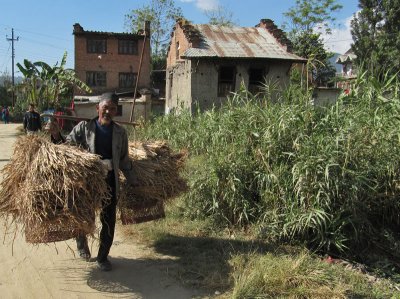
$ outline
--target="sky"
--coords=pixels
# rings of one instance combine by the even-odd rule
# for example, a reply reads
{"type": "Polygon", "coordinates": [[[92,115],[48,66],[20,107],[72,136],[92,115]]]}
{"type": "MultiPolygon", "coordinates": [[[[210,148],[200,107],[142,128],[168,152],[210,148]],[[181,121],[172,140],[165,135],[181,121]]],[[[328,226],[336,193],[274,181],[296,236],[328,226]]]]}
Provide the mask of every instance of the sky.
{"type": "MultiPolygon", "coordinates": [[[[11,76],[12,62],[12,49],[11,45],[12,29],[14,29],[14,38],[19,40],[14,42],[15,56],[15,64],[27,59],[33,62],[42,61],[54,66],[60,60],[66,50],[68,54],[66,67],[74,68],[74,53],[73,24],[78,23],[87,31],[127,32],[125,25],[125,16],[133,9],[137,9],[150,2],[149,0],[0,0],[0,75],[6,73],[11,76]]],[[[227,8],[233,14],[233,19],[239,26],[250,27],[256,25],[260,19],[267,18],[272,19],[280,28],[285,19],[283,13],[295,5],[295,0],[175,0],[175,4],[181,8],[186,19],[198,24],[207,23],[207,18],[204,13],[207,10],[213,10],[219,6],[227,8]]],[[[334,15],[338,21],[331,35],[325,39],[326,48],[334,52],[343,53],[348,50],[352,41],[350,31],[350,21],[353,15],[358,9],[358,0],[337,0],[343,6],[342,10],[334,15]]],[[[21,76],[21,74],[15,65],[15,76],[21,76]]]]}

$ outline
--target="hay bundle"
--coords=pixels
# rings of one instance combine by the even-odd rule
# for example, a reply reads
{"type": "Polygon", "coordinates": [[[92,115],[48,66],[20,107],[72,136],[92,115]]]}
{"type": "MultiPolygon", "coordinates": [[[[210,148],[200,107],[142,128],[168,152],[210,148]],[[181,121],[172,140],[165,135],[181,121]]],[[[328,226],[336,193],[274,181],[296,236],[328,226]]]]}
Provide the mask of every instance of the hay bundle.
{"type": "Polygon", "coordinates": [[[130,186],[122,182],[122,187],[120,201],[121,220],[123,224],[138,223],[164,217],[164,203],[187,190],[187,186],[186,181],[179,175],[182,169],[187,156],[186,152],[173,153],[165,141],[156,141],[154,142],[137,142],[129,144],[129,153],[130,157],[133,161],[133,167],[138,179],[138,186],[130,186]]]}
{"type": "Polygon", "coordinates": [[[2,170],[4,178],[1,184],[0,199],[0,212],[11,216],[15,223],[22,226],[25,231],[27,243],[45,243],[65,240],[76,236],[81,233],[86,234],[93,234],[95,227],[95,211],[100,205],[102,200],[106,200],[109,196],[102,166],[99,157],[76,147],[65,145],[55,145],[40,137],[34,136],[26,136],[21,138],[16,142],[13,156],[10,161],[2,170]]]}

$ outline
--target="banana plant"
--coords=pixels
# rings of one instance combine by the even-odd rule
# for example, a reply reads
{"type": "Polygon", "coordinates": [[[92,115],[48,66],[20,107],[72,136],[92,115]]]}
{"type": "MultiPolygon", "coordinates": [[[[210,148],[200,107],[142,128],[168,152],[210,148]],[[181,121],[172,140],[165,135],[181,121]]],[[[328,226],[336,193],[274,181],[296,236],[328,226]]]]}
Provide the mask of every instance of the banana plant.
{"type": "Polygon", "coordinates": [[[24,61],[24,66],[18,63],[17,66],[25,77],[23,90],[24,90],[29,101],[43,108],[44,107],[48,108],[49,106],[58,107],[60,104],[60,96],[64,95],[74,87],[85,92],[91,93],[91,89],[83,82],[77,78],[74,70],[65,68],[67,57],[67,52],[65,52],[62,58],[60,65],[58,65],[58,61],[54,66],[51,66],[45,62],[41,61],[35,62],[33,63],[26,59],[24,61]]]}
{"type": "Polygon", "coordinates": [[[17,63],[17,66],[23,75],[24,77],[24,81],[23,81],[21,90],[24,90],[25,93],[28,101],[36,105],[40,104],[39,103],[39,85],[38,87],[39,80],[39,76],[40,72],[38,68],[33,63],[26,59],[24,59],[23,64],[17,63]]]}

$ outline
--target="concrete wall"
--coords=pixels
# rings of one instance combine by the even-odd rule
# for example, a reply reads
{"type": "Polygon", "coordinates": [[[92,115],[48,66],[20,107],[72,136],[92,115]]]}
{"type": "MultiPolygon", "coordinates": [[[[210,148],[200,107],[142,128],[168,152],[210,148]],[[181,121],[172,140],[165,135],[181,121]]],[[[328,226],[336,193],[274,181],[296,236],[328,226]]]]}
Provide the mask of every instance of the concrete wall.
{"type": "MultiPolygon", "coordinates": [[[[119,87],[119,73],[125,72],[128,73],[138,73],[140,59],[143,43],[143,38],[139,38],[133,35],[131,39],[138,40],[138,51],[137,55],[124,55],[118,54],[118,37],[110,35],[104,36],[102,35],[95,37],[100,39],[107,38],[107,53],[102,54],[94,53],[87,53],[87,37],[92,35],[87,34],[79,35],[75,35],[75,70],[78,78],[84,82],[86,82],[86,71],[107,72],[107,78],[106,87],[92,87],[94,95],[109,91],[121,90],[119,87]]],[[[147,39],[138,87],[150,87],[150,46],[149,39],[147,39]]],[[[75,94],[79,95],[84,94],[76,89],[75,94]]]]}
{"type": "Polygon", "coordinates": [[[315,88],[313,92],[313,104],[318,107],[324,107],[329,106],[335,104],[342,90],[338,88],[323,88],[319,87],[321,88],[315,88]]]}
{"type": "MultiPolygon", "coordinates": [[[[134,121],[144,120],[148,120],[152,117],[152,112],[151,95],[146,95],[139,99],[136,99],[134,111],[134,121]]],[[[86,102],[84,103],[75,103],[74,116],[85,118],[95,118],[98,114],[96,108],[97,103],[93,102],[86,102]]],[[[130,121],[130,117],[132,108],[132,100],[126,101],[121,100],[118,104],[122,106],[122,116],[116,116],[114,119],[117,121],[130,121]]]]}
{"type": "Polygon", "coordinates": [[[166,113],[168,113],[172,110],[179,111],[182,109],[191,109],[192,101],[191,90],[192,86],[191,61],[185,60],[181,62],[176,64],[172,67],[167,69],[166,88],[166,113]]]}
{"type": "Polygon", "coordinates": [[[189,60],[175,64],[175,66],[167,70],[166,111],[167,113],[174,109],[179,110],[181,105],[194,111],[198,105],[201,110],[207,110],[214,106],[219,107],[226,102],[227,97],[218,97],[218,70],[220,66],[234,66],[236,69],[235,84],[235,92],[238,92],[242,83],[247,89],[249,84],[249,68],[263,68],[265,73],[266,81],[282,89],[284,89],[289,83],[289,70],[292,64],[290,61],[274,60],[257,60],[253,59],[239,60],[210,60],[204,59],[202,60],[189,60]]]}

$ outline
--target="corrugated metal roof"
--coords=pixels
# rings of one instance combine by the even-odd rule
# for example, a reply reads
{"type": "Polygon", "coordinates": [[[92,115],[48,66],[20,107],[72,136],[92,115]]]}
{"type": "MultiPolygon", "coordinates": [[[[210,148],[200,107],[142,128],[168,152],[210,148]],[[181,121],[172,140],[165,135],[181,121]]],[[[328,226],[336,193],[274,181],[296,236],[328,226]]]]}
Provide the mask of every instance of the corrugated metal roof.
{"type": "Polygon", "coordinates": [[[341,64],[348,62],[350,62],[354,61],[357,57],[355,54],[351,53],[349,54],[347,54],[341,55],[337,58],[336,63],[341,64]]]}
{"type": "Polygon", "coordinates": [[[194,29],[198,30],[201,35],[201,41],[199,47],[195,48],[190,48],[185,51],[183,57],[188,58],[209,57],[232,58],[265,58],[303,61],[304,59],[294,54],[287,52],[285,48],[265,28],[247,27],[224,27],[213,25],[193,25],[194,29]]]}

